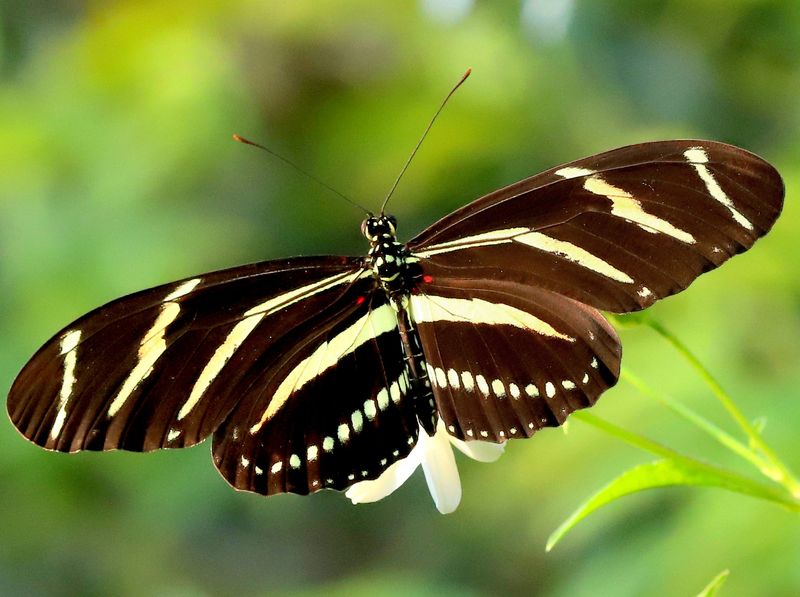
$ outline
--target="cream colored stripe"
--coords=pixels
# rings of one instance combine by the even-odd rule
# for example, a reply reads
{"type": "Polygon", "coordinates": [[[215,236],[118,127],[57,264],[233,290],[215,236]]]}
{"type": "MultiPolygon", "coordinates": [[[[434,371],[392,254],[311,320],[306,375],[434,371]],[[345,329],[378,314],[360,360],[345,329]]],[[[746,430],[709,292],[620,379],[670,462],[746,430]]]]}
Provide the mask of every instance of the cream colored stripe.
{"type": "Polygon", "coordinates": [[[313,353],[295,366],[282,381],[271,398],[269,405],[258,422],[250,428],[251,435],[257,433],[264,423],[275,415],[283,406],[293,393],[325,371],[333,367],[345,356],[357,350],[360,346],[384,333],[397,329],[397,317],[390,304],[385,304],[373,310],[336,335],[330,340],[319,345],[313,353]]]}
{"type": "Polygon", "coordinates": [[[198,403],[203,394],[220,372],[227,362],[260,322],[265,315],[262,313],[245,318],[236,324],[220,346],[216,350],[198,377],[190,393],[189,397],[182,406],[176,419],[179,421],[186,417],[198,403]]]}
{"type": "Polygon", "coordinates": [[[143,337],[138,352],[138,361],[136,365],[131,371],[117,394],[108,408],[107,415],[111,417],[115,416],[141,382],[150,375],[156,362],[166,350],[165,332],[167,327],[177,318],[180,312],[180,304],[173,302],[168,302],[163,304],[159,313],[153,325],[143,337]]]}
{"type": "Polygon", "coordinates": [[[475,235],[464,237],[454,241],[450,241],[430,246],[424,251],[415,253],[416,257],[427,258],[437,254],[445,253],[463,249],[483,246],[487,246],[512,242],[514,236],[528,231],[530,229],[522,226],[517,228],[501,229],[475,235]]]}
{"type": "Polygon", "coordinates": [[[748,230],[753,230],[753,224],[736,209],[734,204],[720,186],[708,167],[705,165],[708,161],[708,156],[704,149],[700,147],[696,147],[688,149],[684,152],[684,156],[693,166],[704,183],[710,195],[728,209],[735,221],[748,230]]]}
{"type": "Polygon", "coordinates": [[[371,274],[369,271],[358,270],[352,273],[348,272],[335,275],[313,283],[279,295],[268,300],[252,308],[245,312],[245,316],[249,316],[257,314],[269,314],[280,309],[285,308],[298,301],[315,295],[337,285],[350,283],[362,276],[371,274]]]}
{"type": "Polygon", "coordinates": [[[245,318],[236,324],[201,372],[192,389],[189,397],[180,409],[177,419],[182,421],[195,407],[212,382],[219,374],[224,366],[264,317],[299,301],[329,289],[338,285],[350,283],[362,276],[371,274],[363,270],[340,273],[271,298],[245,312],[245,318]]]}
{"type": "Polygon", "coordinates": [[[586,179],[584,183],[584,188],[591,193],[607,197],[612,203],[611,214],[629,221],[637,223],[647,231],[653,233],[663,233],[687,244],[695,243],[694,237],[687,232],[658,217],[643,210],[641,204],[628,192],[612,185],[596,174],[586,179]]]}
{"type": "Polygon", "coordinates": [[[546,322],[527,312],[506,304],[490,302],[482,299],[465,299],[416,294],[411,296],[410,306],[412,318],[415,322],[457,321],[466,321],[478,324],[501,325],[508,325],[529,330],[545,336],[556,338],[570,342],[576,341],[573,337],[559,332],[546,322]]]}
{"type": "Polygon", "coordinates": [[[596,171],[579,167],[565,167],[556,171],[555,174],[567,179],[575,178],[595,174],[596,171]]]}
{"type": "Polygon", "coordinates": [[[50,434],[51,439],[56,439],[59,435],[63,427],[67,413],[66,408],[76,380],[75,373],[75,369],[77,361],[77,348],[82,332],[79,330],[73,330],[65,334],[62,338],[60,346],[60,352],[64,356],[64,370],[61,387],[59,393],[58,411],[50,434]]]}
{"type": "Polygon", "coordinates": [[[201,281],[201,278],[194,278],[183,283],[178,286],[173,292],[166,296],[163,300],[165,302],[172,301],[185,295],[192,291],[201,281]]]}
{"type": "Polygon", "coordinates": [[[627,274],[619,270],[610,264],[584,249],[569,242],[553,238],[538,232],[530,232],[523,235],[517,236],[514,240],[540,250],[559,256],[597,273],[617,281],[625,283],[632,283],[633,279],[627,274]]]}

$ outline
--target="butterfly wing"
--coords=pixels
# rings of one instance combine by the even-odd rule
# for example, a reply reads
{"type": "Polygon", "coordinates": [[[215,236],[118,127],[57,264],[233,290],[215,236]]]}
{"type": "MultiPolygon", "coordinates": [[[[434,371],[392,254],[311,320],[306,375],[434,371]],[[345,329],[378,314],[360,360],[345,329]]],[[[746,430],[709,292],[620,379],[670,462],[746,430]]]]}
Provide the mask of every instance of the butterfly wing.
{"type": "Polygon", "coordinates": [[[572,411],[593,405],[601,393],[616,383],[619,374],[621,347],[613,329],[595,309],[545,289],[500,279],[466,280],[428,274],[416,288],[410,300],[412,317],[419,334],[438,411],[451,435],[461,439],[500,442],[514,438],[528,437],[541,427],[561,425],[572,411]]]}
{"type": "Polygon", "coordinates": [[[423,269],[436,266],[438,275],[450,278],[502,278],[546,289],[600,309],[618,312],[636,311],[687,287],[700,274],[718,266],[735,254],[745,250],[770,229],[781,211],[784,189],[779,173],[768,163],[744,150],[717,142],[686,140],[648,143],[621,148],[560,166],[483,197],[441,219],[412,240],[407,246],[423,263],[423,269]]]}
{"type": "Polygon", "coordinates": [[[325,257],[292,259],[255,264],[217,272],[140,292],[107,304],[78,319],[46,343],[25,366],[12,386],[7,405],[11,420],[24,436],[45,448],[62,451],[126,449],[138,451],[194,445],[210,435],[252,388],[251,384],[261,376],[266,355],[274,354],[277,347],[299,342],[296,330],[367,308],[363,304],[374,290],[374,279],[362,270],[360,259],[325,257]]]}
{"type": "Polygon", "coordinates": [[[395,312],[381,292],[360,308],[345,308],[324,319],[303,324],[291,342],[285,342],[263,357],[258,376],[251,381],[252,385],[242,389],[244,397],[214,435],[213,454],[216,466],[225,479],[236,488],[268,495],[286,492],[305,494],[324,488],[343,489],[357,481],[376,478],[392,463],[408,454],[417,440],[418,427],[395,312]]]}

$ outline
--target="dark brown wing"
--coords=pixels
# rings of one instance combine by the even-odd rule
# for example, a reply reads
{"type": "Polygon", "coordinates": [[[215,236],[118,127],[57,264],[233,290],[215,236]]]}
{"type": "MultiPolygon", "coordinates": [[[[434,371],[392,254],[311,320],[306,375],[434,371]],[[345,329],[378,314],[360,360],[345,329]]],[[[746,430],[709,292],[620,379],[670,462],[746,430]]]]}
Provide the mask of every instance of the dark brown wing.
{"type": "Polygon", "coordinates": [[[735,254],[745,250],[770,229],[781,211],[784,189],[781,177],[771,165],[745,150],[716,142],[689,140],[632,145],[560,166],[485,196],[439,220],[408,243],[412,253],[453,278],[503,278],[550,290],[598,308],[616,312],[635,311],[687,287],[698,275],[716,267],[735,254]]]}
{"type": "Polygon", "coordinates": [[[483,279],[477,280],[438,277],[436,267],[423,262],[426,277],[418,285],[411,299],[411,313],[420,337],[439,413],[451,434],[461,439],[499,442],[529,436],[542,427],[561,425],[572,411],[593,405],[601,393],[616,383],[619,374],[621,347],[616,333],[596,310],[551,291],[511,281],[483,279]]]}
{"type": "Polygon", "coordinates": [[[417,422],[398,330],[396,313],[381,293],[374,296],[372,302],[355,309],[343,304],[328,317],[301,324],[292,338],[279,343],[261,358],[258,376],[241,389],[243,398],[214,435],[213,452],[215,463],[223,477],[234,487],[267,495],[286,492],[305,494],[324,488],[343,489],[358,481],[377,478],[392,463],[408,454],[416,442],[419,426],[417,422]]]}
{"type": "Polygon", "coordinates": [[[373,278],[361,270],[361,261],[353,258],[323,257],[290,259],[250,265],[204,275],[137,293],[102,306],[66,327],[43,346],[25,366],[12,386],[7,405],[11,420],[24,436],[45,448],[62,451],[126,449],[139,451],[192,445],[206,438],[222,423],[237,403],[260,389],[252,384],[261,377],[266,355],[274,353],[276,347],[303,343],[297,331],[352,311],[365,310],[375,286],[373,278]]]}

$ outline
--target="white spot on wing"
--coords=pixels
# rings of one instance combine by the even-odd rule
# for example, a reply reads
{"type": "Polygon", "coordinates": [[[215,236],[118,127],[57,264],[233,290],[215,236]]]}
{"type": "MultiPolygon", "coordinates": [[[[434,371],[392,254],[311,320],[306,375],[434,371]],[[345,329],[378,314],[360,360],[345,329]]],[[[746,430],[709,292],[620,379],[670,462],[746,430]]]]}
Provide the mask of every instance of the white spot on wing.
{"type": "Polygon", "coordinates": [[[435,370],[436,380],[439,387],[445,388],[447,385],[447,378],[445,373],[443,369],[438,366],[435,370]]]}
{"type": "Polygon", "coordinates": [[[167,441],[171,442],[180,436],[181,431],[176,429],[170,429],[168,432],[167,437],[167,441]]]}
{"type": "Polygon", "coordinates": [[[461,380],[465,390],[468,392],[474,391],[474,382],[473,377],[471,371],[463,371],[461,374],[461,380]]]}
{"type": "Polygon", "coordinates": [[[460,386],[458,373],[454,369],[450,368],[447,372],[447,376],[448,380],[450,386],[455,389],[459,389],[460,386]]]}
{"type": "Polygon", "coordinates": [[[317,459],[318,455],[318,447],[315,445],[310,445],[307,449],[307,459],[309,462],[314,461],[317,459]]]}
{"type": "Polygon", "coordinates": [[[270,469],[273,474],[278,473],[282,468],[282,461],[277,461],[272,465],[271,469],[270,469]]]}
{"type": "Polygon", "coordinates": [[[537,397],[539,396],[539,392],[538,388],[534,385],[533,384],[529,384],[525,387],[525,391],[527,395],[533,398],[537,397]]]}
{"type": "Polygon", "coordinates": [[[334,440],[331,436],[326,436],[323,441],[323,442],[322,446],[324,451],[329,452],[333,451],[334,445],[334,440]]]}
{"type": "Polygon", "coordinates": [[[388,391],[385,387],[378,392],[377,397],[376,396],[379,409],[383,411],[388,407],[389,401],[389,396],[388,391]]]}
{"type": "Polygon", "coordinates": [[[514,399],[518,399],[520,397],[521,393],[519,387],[514,383],[510,383],[508,387],[509,387],[509,392],[514,399]]]}
{"type": "Polygon", "coordinates": [[[363,422],[363,417],[360,411],[357,410],[352,413],[351,418],[352,425],[354,433],[358,433],[362,430],[363,422]]]}
{"type": "Polygon", "coordinates": [[[475,377],[479,390],[486,396],[488,397],[489,393],[489,387],[487,382],[483,375],[478,374],[475,377]]]}
{"type": "Polygon", "coordinates": [[[341,443],[345,443],[348,441],[350,434],[349,428],[347,424],[339,424],[337,431],[337,435],[341,443]]]}
{"type": "Polygon", "coordinates": [[[372,421],[375,417],[377,412],[375,401],[372,399],[368,399],[364,404],[364,412],[368,420],[372,421]]]}
{"type": "Polygon", "coordinates": [[[548,381],[545,385],[545,391],[548,398],[551,398],[555,396],[555,387],[553,383],[548,381]]]}
{"type": "Polygon", "coordinates": [[[292,454],[289,459],[289,463],[292,469],[297,469],[300,467],[301,461],[298,455],[296,454],[292,454]]]}
{"type": "Polygon", "coordinates": [[[506,395],[504,383],[499,379],[494,379],[491,386],[494,393],[498,398],[505,398],[506,395]]]}

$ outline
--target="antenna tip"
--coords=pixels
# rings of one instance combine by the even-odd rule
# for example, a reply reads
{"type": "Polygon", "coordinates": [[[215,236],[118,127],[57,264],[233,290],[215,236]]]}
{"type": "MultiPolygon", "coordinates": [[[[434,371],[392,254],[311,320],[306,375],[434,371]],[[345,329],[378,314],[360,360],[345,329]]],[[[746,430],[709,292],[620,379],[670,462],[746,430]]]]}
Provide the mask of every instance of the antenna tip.
{"type": "Polygon", "coordinates": [[[233,140],[240,143],[246,143],[246,140],[242,137],[239,135],[234,133],[232,136],[233,140]]]}
{"type": "Polygon", "coordinates": [[[470,75],[472,72],[472,68],[470,67],[468,67],[464,75],[464,77],[465,79],[470,76],[470,75]]]}

